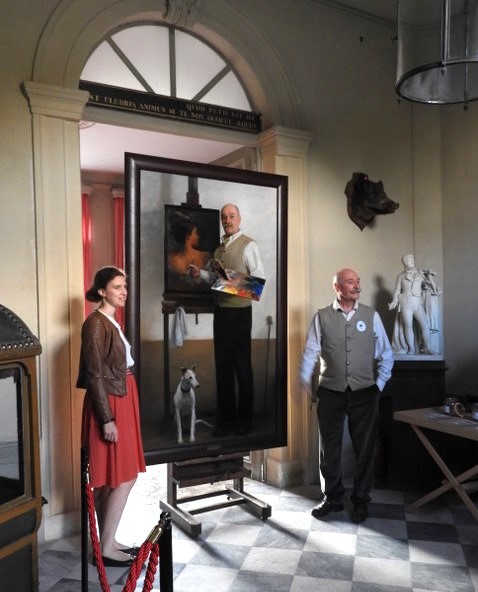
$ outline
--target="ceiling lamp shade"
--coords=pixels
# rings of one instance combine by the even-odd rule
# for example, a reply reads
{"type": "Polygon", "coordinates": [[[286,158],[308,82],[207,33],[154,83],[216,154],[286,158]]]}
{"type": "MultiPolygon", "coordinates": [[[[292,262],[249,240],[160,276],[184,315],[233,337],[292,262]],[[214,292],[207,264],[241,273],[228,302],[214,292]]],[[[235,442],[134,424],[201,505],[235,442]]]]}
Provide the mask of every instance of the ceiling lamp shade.
{"type": "Polygon", "coordinates": [[[398,0],[398,49],[396,91],[400,97],[415,102],[431,104],[442,104],[465,103],[478,99],[478,0],[398,0]]]}

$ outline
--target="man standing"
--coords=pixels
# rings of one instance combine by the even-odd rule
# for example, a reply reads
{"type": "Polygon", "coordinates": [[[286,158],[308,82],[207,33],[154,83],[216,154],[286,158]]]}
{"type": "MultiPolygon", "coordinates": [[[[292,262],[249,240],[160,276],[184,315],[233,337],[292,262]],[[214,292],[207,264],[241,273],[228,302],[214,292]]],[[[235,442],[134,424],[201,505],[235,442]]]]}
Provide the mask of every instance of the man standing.
{"type": "Polygon", "coordinates": [[[342,481],[341,462],[344,422],[347,417],[354,455],[354,478],[351,498],[353,503],[352,522],[362,523],[368,516],[368,504],[373,483],[373,463],[378,424],[378,405],[380,393],[390,376],[393,365],[393,353],[380,317],[374,309],[358,303],[360,292],[360,279],[355,271],[346,268],[339,271],[333,279],[333,286],[337,296],[334,302],[315,314],[309,329],[300,367],[300,379],[307,392],[311,393],[311,381],[317,363],[320,359],[319,387],[317,391],[318,404],[317,408],[320,444],[320,468],[324,498],[311,512],[314,517],[320,519],[330,513],[344,510],[343,499],[345,491],[342,481]]]}
{"type": "MultiPolygon", "coordinates": [[[[251,354],[252,306],[251,300],[222,292],[215,292],[215,300],[213,328],[217,392],[217,424],[213,435],[220,437],[234,431],[238,436],[250,432],[253,412],[254,390],[251,354]],[[238,394],[236,402],[236,382],[237,381],[238,394]]],[[[221,243],[214,252],[214,259],[220,262],[224,268],[264,278],[263,265],[257,242],[240,231],[241,217],[238,207],[234,204],[226,204],[221,210],[221,221],[224,232],[221,243]]],[[[190,272],[193,277],[200,277],[210,283],[216,275],[191,265],[190,272]]]]}

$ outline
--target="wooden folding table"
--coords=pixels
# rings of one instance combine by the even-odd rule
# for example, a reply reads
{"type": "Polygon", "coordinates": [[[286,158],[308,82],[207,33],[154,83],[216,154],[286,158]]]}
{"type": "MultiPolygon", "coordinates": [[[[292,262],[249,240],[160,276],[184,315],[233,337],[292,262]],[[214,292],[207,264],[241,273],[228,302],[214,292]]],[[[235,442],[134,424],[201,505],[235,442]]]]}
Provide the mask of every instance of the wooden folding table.
{"type": "Polygon", "coordinates": [[[427,408],[398,411],[394,412],[394,419],[409,424],[446,477],[441,486],[417,500],[406,508],[409,512],[418,508],[453,488],[476,519],[478,520],[478,509],[469,496],[466,490],[473,491],[478,489],[478,482],[469,482],[474,477],[478,476],[478,463],[460,475],[456,476],[452,473],[424,432],[423,428],[432,430],[472,440],[478,442],[478,422],[471,419],[467,413],[463,418],[447,415],[439,408],[427,408]]]}

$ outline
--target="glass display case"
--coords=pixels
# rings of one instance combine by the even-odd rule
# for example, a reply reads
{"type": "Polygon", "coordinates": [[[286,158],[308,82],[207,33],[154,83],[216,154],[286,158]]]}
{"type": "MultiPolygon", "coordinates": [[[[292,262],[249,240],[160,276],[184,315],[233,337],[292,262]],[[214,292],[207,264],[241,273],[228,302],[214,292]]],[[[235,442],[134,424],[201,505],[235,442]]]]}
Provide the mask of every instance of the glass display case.
{"type": "Polygon", "coordinates": [[[0,304],[0,579],[2,589],[20,592],[38,591],[38,561],[37,532],[40,524],[42,500],[40,484],[38,408],[37,401],[36,358],[41,352],[40,343],[23,322],[10,310],[0,304]]]}

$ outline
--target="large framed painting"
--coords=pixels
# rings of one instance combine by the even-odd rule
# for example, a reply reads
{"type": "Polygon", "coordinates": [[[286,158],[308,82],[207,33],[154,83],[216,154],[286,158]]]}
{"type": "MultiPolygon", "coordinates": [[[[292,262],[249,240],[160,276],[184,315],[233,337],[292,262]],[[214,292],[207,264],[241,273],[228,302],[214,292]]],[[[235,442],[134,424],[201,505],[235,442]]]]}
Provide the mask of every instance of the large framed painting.
{"type": "Polygon", "coordinates": [[[284,446],[287,442],[287,354],[286,347],[287,299],[287,177],[283,176],[128,153],[125,157],[125,255],[129,292],[126,314],[126,331],[133,348],[140,397],[143,443],[148,464],[180,461],[284,446]],[[260,298],[251,299],[252,311],[251,341],[253,372],[253,414],[251,427],[246,434],[233,431],[222,435],[215,429],[217,406],[213,324],[215,299],[213,286],[193,283],[187,266],[205,267],[213,255],[223,233],[220,217],[221,207],[233,203],[240,211],[242,232],[255,240],[263,261],[265,277],[260,298]],[[185,372],[193,369],[196,378],[194,416],[188,408],[181,414],[179,431],[174,394],[180,390],[185,372]]]}

